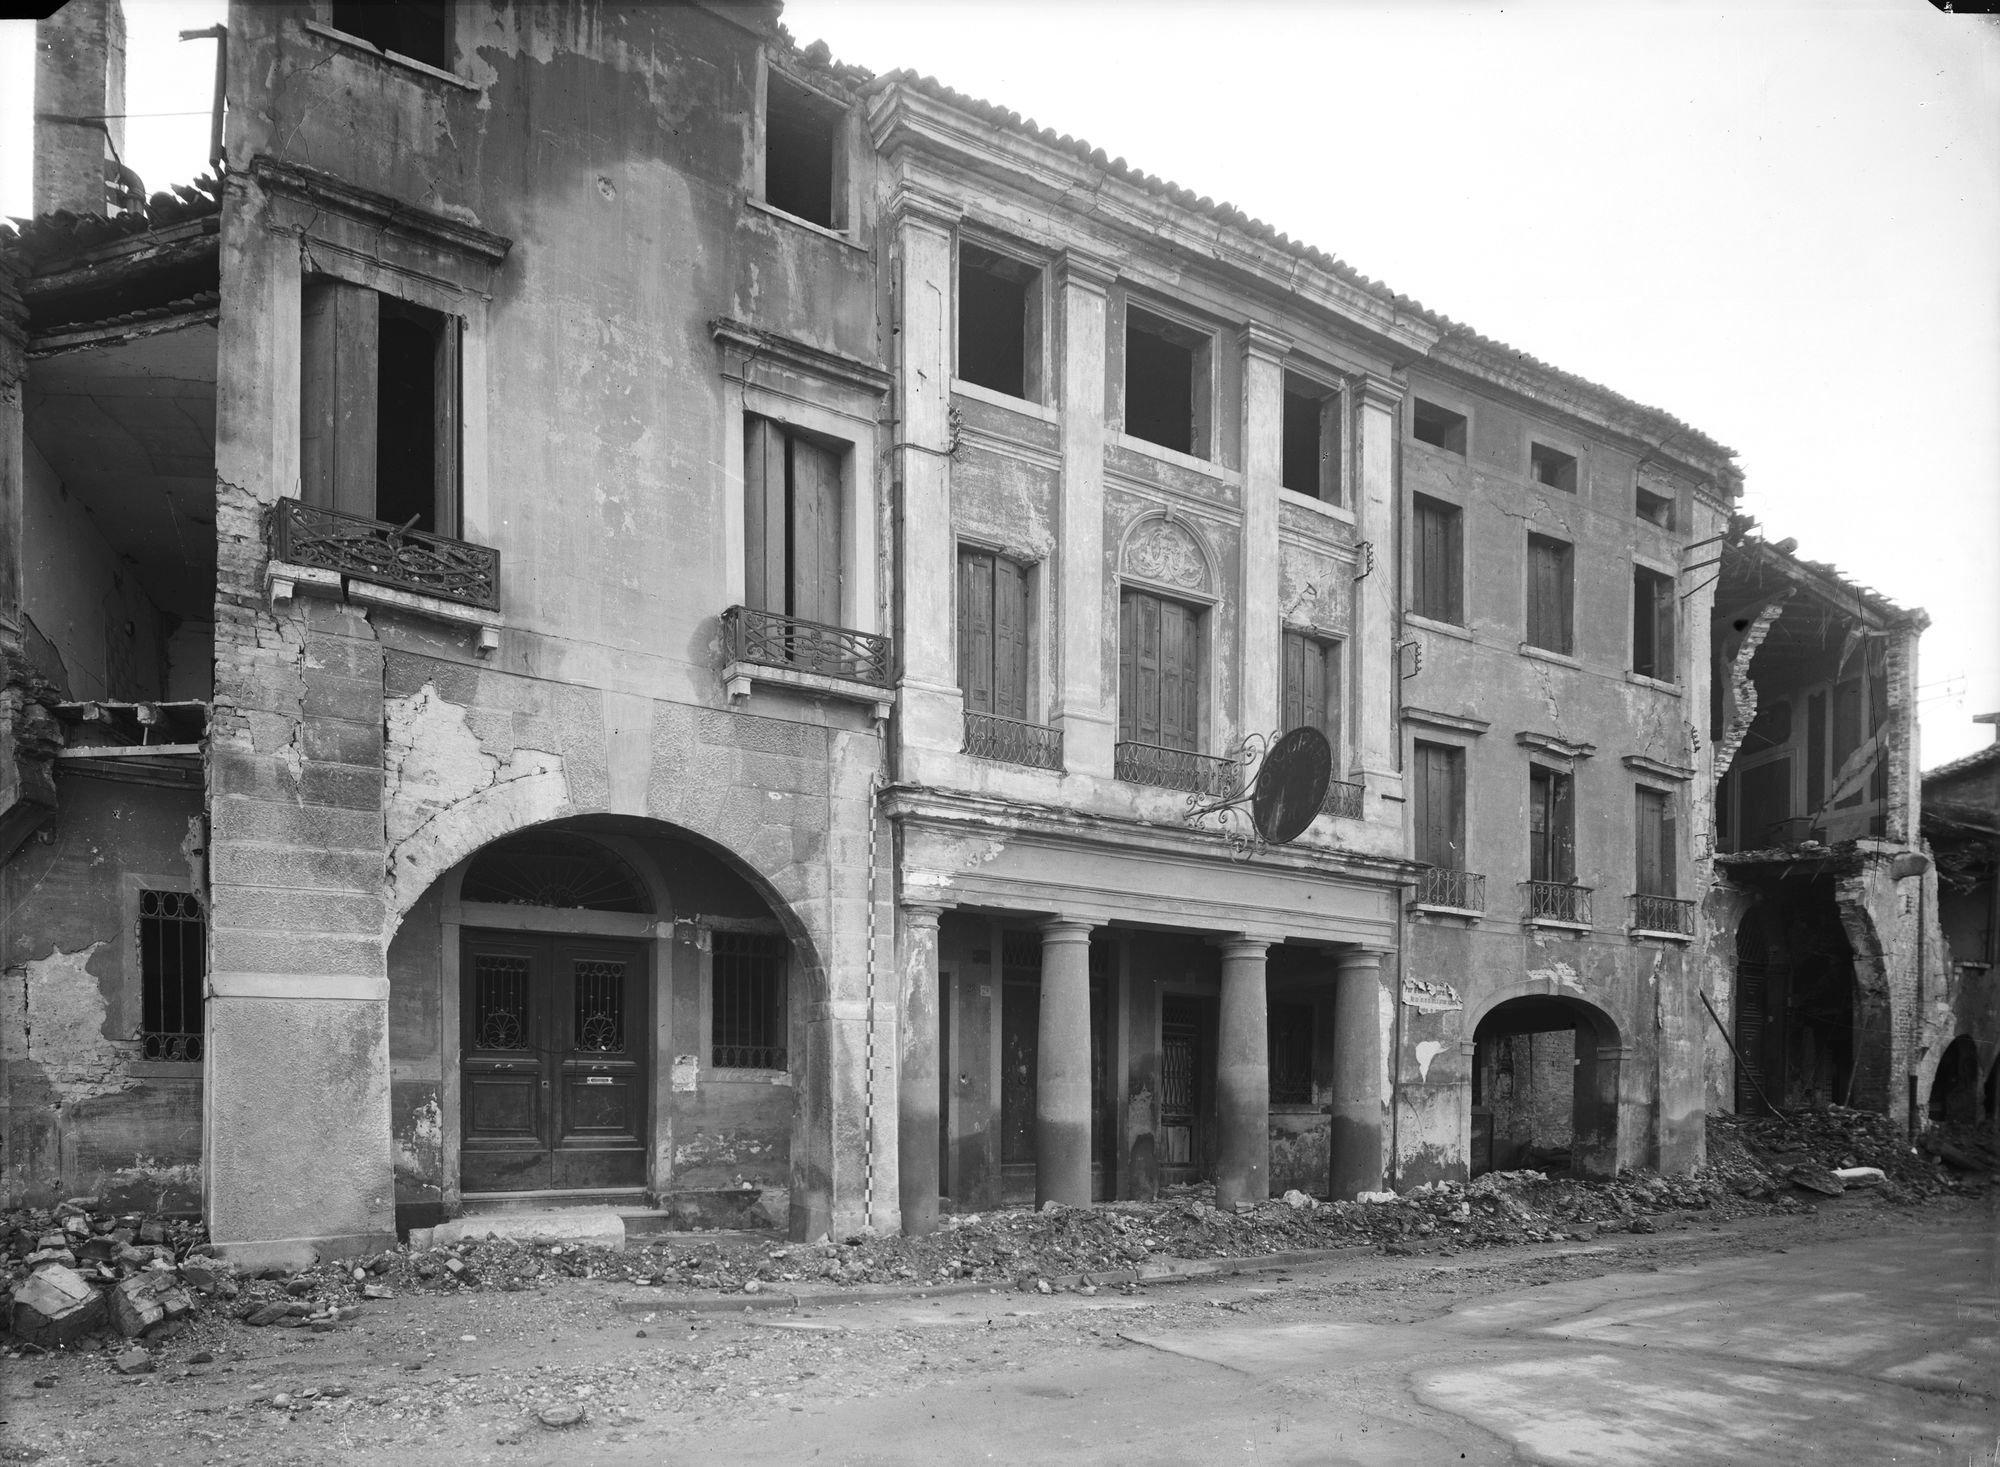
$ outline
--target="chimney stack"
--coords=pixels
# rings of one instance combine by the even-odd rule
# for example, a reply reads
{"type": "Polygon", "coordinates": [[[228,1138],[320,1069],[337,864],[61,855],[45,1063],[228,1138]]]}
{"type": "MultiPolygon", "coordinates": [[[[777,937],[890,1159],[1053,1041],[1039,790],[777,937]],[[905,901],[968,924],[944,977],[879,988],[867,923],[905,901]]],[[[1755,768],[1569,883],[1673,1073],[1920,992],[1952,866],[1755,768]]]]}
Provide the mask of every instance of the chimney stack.
{"type": "Polygon", "coordinates": [[[37,215],[63,210],[82,215],[106,215],[112,194],[107,186],[124,146],[126,28],[122,0],[70,0],[50,18],[37,22],[33,175],[34,210],[37,215]]]}

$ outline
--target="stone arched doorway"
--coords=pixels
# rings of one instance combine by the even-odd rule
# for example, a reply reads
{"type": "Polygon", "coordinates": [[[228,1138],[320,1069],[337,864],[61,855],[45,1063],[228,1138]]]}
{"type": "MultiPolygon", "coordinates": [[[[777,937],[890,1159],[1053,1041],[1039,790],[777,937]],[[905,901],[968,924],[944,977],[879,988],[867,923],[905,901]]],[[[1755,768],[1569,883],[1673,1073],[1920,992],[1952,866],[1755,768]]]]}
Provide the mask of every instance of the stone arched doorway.
{"type": "Polygon", "coordinates": [[[1980,1068],[1976,1045],[1971,1035],[1963,1034],[1955,1038],[1940,1057],[1932,1082],[1928,1099],[1928,1119],[1932,1124],[1969,1127],[1977,1124],[1981,1114],[1980,1068]]]}
{"type": "Polygon", "coordinates": [[[1616,1025],[1604,1011],[1579,998],[1537,994],[1508,998],[1486,1011],[1475,1026],[1473,1067],[1473,1171],[1530,1169],[1597,1179],[1615,1176],[1618,1164],[1620,1074],[1623,1052],[1616,1025]]]}
{"type": "Polygon", "coordinates": [[[804,1050],[797,1031],[820,984],[810,945],[786,909],[744,865],[705,840],[657,820],[596,814],[536,825],[495,839],[437,878],[409,908],[390,946],[392,1100],[399,1221],[406,1225],[495,1207],[579,1202],[633,1208],[656,1204],[692,1223],[785,1227],[790,1207],[796,1123],[793,1080],[804,1050]]]}

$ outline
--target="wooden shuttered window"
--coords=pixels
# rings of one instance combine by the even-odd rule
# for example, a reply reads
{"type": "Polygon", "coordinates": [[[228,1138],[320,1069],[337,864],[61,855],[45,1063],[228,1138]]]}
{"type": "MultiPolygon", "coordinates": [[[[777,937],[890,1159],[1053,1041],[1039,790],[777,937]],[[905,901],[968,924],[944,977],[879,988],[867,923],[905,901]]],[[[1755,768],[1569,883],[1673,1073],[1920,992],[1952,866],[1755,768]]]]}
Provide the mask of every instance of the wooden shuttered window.
{"type": "Polygon", "coordinates": [[[1341,715],[1340,644],[1323,642],[1299,632],[1286,631],[1282,635],[1282,676],[1280,732],[1306,726],[1317,728],[1325,735],[1334,752],[1336,771],[1340,766],[1341,715]]]}
{"type": "Polygon", "coordinates": [[[1567,656],[1573,651],[1573,548],[1567,543],[1531,534],[1528,541],[1528,587],[1527,642],[1533,646],[1567,656]]]}
{"type": "Polygon", "coordinates": [[[1568,774],[1534,765],[1530,770],[1530,880],[1571,883],[1575,877],[1573,780],[1568,774]]]}
{"type": "Polygon", "coordinates": [[[1675,681],[1675,618],[1677,606],[1673,580],[1668,576],[1639,567],[1634,574],[1632,671],[1664,681],[1675,681]]]}
{"type": "Polygon", "coordinates": [[[1191,607],[1142,592],[1126,591],[1121,602],[1120,631],[1119,732],[1120,740],[1192,751],[1199,748],[1200,668],[1200,613],[1191,607]]]}
{"type": "Polygon", "coordinates": [[[1454,747],[1417,742],[1414,748],[1414,815],[1417,859],[1425,864],[1450,870],[1463,870],[1465,775],[1463,751],[1454,747]]]}
{"type": "Polygon", "coordinates": [[[959,677],[967,711],[993,714],[1022,721],[1028,720],[1028,582],[1024,567],[990,552],[962,550],[959,557],[959,677]]]}
{"type": "Polygon", "coordinates": [[[1635,825],[1637,892],[1643,896],[1676,897],[1676,821],[1672,796],[1664,791],[1641,788],[1636,791],[1635,825]]]}
{"type": "Polygon", "coordinates": [[[1462,512],[1458,507],[1417,494],[1413,498],[1412,535],[1412,576],[1411,611],[1432,620],[1458,625],[1464,624],[1463,581],[1462,512]]]}
{"type": "Polygon", "coordinates": [[[832,625],[842,622],[842,515],[839,453],[791,432],[771,420],[751,415],[745,419],[745,603],[752,607],[832,625]]]}

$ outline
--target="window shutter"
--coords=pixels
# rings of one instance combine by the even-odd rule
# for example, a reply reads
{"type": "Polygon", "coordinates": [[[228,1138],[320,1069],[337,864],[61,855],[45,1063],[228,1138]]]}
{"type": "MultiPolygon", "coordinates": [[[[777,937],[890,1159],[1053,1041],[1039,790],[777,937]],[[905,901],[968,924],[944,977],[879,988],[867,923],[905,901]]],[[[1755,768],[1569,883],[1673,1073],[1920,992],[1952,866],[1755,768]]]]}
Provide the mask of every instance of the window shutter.
{"type": "Polygon", "coordinates": [[[445,315],[434,356],[434,498],[433,523],[438,533],[456,538],[461,532],[461,473],[460,469],[462,404],[460,369],[464,323],[461,317],[445,315]]]}
{"type": "Polygon", "coordinates": [[[1464,791],[1463,761],[1456,750],[1436,745],[1418,744],[1416,762],[1418,859],[1430,865],[1452,870],[1463,869],[1459,851],[1464,791]]]}
{"type": "Polygon", "coordinates": [[[1676,583],[1671,577],[1662,576],[1655,579],[1655,677],[1669,681],[1678,681],[1676,670],[1676,616],[1677,608],[1676,583]]]}
{"type": "Polygon", "coordinates": [[[1530,881],[1550,880],[1551,778],[1546,770],[1531,767],[1530,774],[1529,835],[1530,847],[1530,881]]]}
{"type": "Polygon", "coordinates": [[[786,500],[785,441],[776,424],[753,415],[745,419],[745,604],[752,608],[783,612],[786,608],[786,500]]]}
{"type": "Polygon", "coordinates": [[[1197,699],[1196,662],[1198,647],[1193,616],[1187,608],[1171,602],[1160,602],[1160,732],[1158,743],[1176,749],[1196,748],[1195,732],[1197,699]]]}
{"type": "Polygon", "coordinates": [[[994,634],[993,611],[995,557],[977,552],[964,552],[960,558],[959,617],[960,643],[960,683],[968,712],[994,712],[994,634]]]}
{"type": "Polygon", "coordinates": [[[1155,744],[1160,743],[1161,649],[1160,602],[1152,597],[1142,595],[1134,598],[1134,608],[1138,621],[1135,646],[1137,686],[1135,737],[1140,741],[1155,744]]]}
{"type": "Polygon", "coordinates": [[[372,518],[376,515],[377,401],[380,302],[374,290],[340,281],[320,280],[309,283],[302,293],[301,330],[301,493],[306,502],[372,518]]]}
{"type": "Polygon", "coordinates": [[[1302,639],[1297,633],[1281,632],[1281,670],[1282,676],[1280,718],[1280,731],[1289,731],[1302,723],[1300,690],[1301,678],[1299,665],[1302,655],[1302,639]]]}
{"type": "Polygon", "coordinates": [[[1443,526],[1442,580],[1446,610],[1444,620],[1455,625],[1463,624],[1465,619],[1462,588],[1463,580],[1462,514],[1454,508],[1445,511],[1443,526]]]}
{"type": "Polygon", "coordinates": [[[1566,882],[1575,881],[1573,780],[1570,776],[1555,774],[1550,777],[1551,801],[1550,822],[1551,846],[1549,879],[1566,882]]]}
{"type": "Polygon", "coordinates": [[[1554,543],[1551,547],[1552,574],[1555,584],[1555,610],[1557,619],[1554,629],[1556,639],[1550,646],[1566,655],[1573,653],[1573,594],[1574,590],[1573,565],[1570,546],[1554,543]]]}
{"type": "Polygon", "coordinates": [[[1334,778],[1342,778],[1343,768],[1341,753],[1343,725],[1342,648],[1338,642],[1326,645],[1323,652],[1324,684],[1324,710],[1323,729],[1331,747],[1333,756],[1334,778]]]}
{"type": "Polygon", "coordinates": [[[1657,845],[1658,868],[1654,894],[1669,897],[1677,896],[1676,866],[1677,820],[1674,798],[1671,794],[1661,793],[1655,797],[1659,815],[1659,839],[1657,845]]]}
{"type": "Polygon", "coordinates": [[[1028,587],[1025,569],[1012,561],[995,557],[993,591],[993,711],[1004,716],[1025,721],[1028,717],[1028,587]]]}
{"type": "Polygon", "coordinates": [[[841,625],[841,538],[838,458],[833,452],[796,436],[790,442],[791,492],[791,614],[832,625],[841,625]]]}
{"type": "Polygon", "coordinates": [[[1139,613],[1136,596],[1129,593],[1121,599],[1119,626],[1119,712],[1118,739],[1129,742],[1137,740],[1137,712],[1139,691],[1137,646],[1139,613]]]}

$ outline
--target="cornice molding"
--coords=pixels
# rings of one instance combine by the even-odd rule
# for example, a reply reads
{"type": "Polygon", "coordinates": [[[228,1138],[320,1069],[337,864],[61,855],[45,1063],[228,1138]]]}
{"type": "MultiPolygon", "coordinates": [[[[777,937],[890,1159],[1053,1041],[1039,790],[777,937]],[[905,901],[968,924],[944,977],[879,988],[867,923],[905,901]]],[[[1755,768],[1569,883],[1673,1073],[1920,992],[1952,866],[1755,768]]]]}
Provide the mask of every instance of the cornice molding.
{"type": "Polygon", "coordinates": [[[710,322],[710,333],[724,352],[725,375],[740,379],[753,361],[761,359],[774,361],[809,375],[840,382],[877,395],[886,395],[894,384],[892,374],[886,369],[724,316],[710,322]]]}
{"type": "Polygon", "coordinates": [[[1392,413],[1399,412],[1407,390],[1406,384],[1374,373],[1363,372],[1350,379],[1351,388],[1361,406],[1379,408],[1392,413]]]}
{"type": "Polygon", "coordinates": [[[1260,322],[1252,321],[1244,324],[1239,333],[1240,346],[1246,356],[1280,360],[1290,353],[1294,345],[1294,338],[1289,334],[1260,322]]]}
{"type": "Polygon", "coordinates": [[[1401,711],[1402,721],[1455,732],[1470,734],[1475,736],[1482,735],[1490,729],[1491,721],[1475,717],[1409,706],[1405,706],[1401,711]]]}
{"type": "Polygon", "coordinates": [[[1056,263],[1056,272],[1061,284],[1091,290],[1100,294],[1107,292],[1118,278],[1118,268],[1112,260],[1070,248],[1064,251],[1056,263]]]}
{"type": "Polygon", "coordinates": [[[495,265],[505,260],[513,241],[480,227],[355,184],[326,171],[260,154],[251,160],[250,176],[269,190],[297,198],[343,216],[425,241],[463,256],[481,259],[495,265]]]}
{"type": "Polygon", "coordinates": [[[904,183],[898,187],[889,202],[889,216],[900,224],[913,224],[931,227],[946,233],[954,231],[965,215],[964,206],[956,201],[920,186],[904,183]]]}
{"type": "Polygon", "coordinates": [[[1680,782],[1692,781],[1696,772],[1693,768],[1664,762],[1644,755],[1630,754],[1622,756],[1621,763],[1628,769],[1662,779],[1680,782]]]}
{"type": "Polygon", "coordinates": [[[1530,731],[1521,731],[1516,734],[1516,743],[1521,746],[1566,760],[1573,760],[1592,757],[1598,749],[1594,743],[1569,740],[1557,735],[1530,731]]]}

